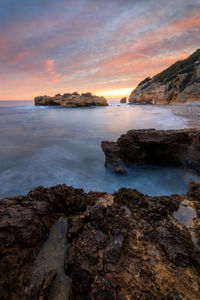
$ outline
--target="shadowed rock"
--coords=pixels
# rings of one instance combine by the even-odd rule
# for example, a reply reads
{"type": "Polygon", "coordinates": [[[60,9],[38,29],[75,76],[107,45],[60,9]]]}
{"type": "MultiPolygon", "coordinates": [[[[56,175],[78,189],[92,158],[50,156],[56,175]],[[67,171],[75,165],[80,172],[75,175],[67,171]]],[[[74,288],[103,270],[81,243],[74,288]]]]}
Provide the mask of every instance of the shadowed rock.
{"type": "MultiPolygon", "coordinates": [[[[70,242],[66,250],[66,256],[64,265],[65,273],[71,277],[71,283],[70,300],[103,299],[180,299],[200,299],[200,279],[199,254],[193,241],[190,229],[181,224],[173,217],[182,202],[186,199],[193,204],[197,211],[196,224],[200,224],[199,184],[191,183],[188,195],[177,195],[157,197],[151,197],[143,194],[136,190],[123,188],[113,194],[94,192],[86,194],[80,189],[60,185],[50,188],[39,187],[30,191],[29,195],[10,198],[5,198],[0,201],[0,298],[4,300],[33,299],[31,295],[38,291],[37,299],[55,299],[57,275],[57,270],[52,270],[45,275],[40,287],[35,286],[29,298],[23,298],[31,276],[31,268],[39,250],[46,239],[53,223],[61,216],[68,216],[68,223],[67,236],[70,242]]],[[[197,236],[197,243],[199,243],[199,226],[191,226],[197,236]]]]}
{"type": "Polygon", "coordinates": [[[105,155],[105,167],[106,167],[118,173],[126,173],[126,166],[129,166],[139,164],[172,165],[184,166],[192,169],[199,173],[200,167],[200,129],[168,130],[142,129],[144,130],[131,130],[122,136],[115,142],[111,142],[103,141],[101,145],[105,155]]]}

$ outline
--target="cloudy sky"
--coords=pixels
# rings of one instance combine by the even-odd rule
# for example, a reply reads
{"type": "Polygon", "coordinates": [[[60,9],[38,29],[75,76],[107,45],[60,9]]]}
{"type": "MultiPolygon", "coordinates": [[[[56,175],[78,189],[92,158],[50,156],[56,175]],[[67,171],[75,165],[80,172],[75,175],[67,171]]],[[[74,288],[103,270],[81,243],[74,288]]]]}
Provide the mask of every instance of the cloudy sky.
{"type": "Polygon", "coordinates": [[[0,0],[0,100],[14,99],[31,99],[36,95],[61,93],[74,91],[83,92],[89,91],[110,97],[128,94],[138,83],[146,77],[154,75],[177,60],[185,58],[192,52],[200,47],[200,0],[67,0],[0,0]]]}

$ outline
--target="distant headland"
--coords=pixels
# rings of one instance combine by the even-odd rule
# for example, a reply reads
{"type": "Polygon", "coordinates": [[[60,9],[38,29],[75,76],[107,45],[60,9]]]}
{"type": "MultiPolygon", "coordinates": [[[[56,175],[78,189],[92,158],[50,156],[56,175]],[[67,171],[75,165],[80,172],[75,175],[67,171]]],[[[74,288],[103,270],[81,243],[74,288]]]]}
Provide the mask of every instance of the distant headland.
{"type": "Polygon", "coordinates": [[[165,104],[176,104],[188,102],[196,102],[200,101],[200,48],[191,55],[186,59],[181,61],[178,61],[166,69],[162,72],[156,75],[152,78],[149,77],[139,83],[135,90],[133,90],[129,98],[129,103],[165,104]]]}

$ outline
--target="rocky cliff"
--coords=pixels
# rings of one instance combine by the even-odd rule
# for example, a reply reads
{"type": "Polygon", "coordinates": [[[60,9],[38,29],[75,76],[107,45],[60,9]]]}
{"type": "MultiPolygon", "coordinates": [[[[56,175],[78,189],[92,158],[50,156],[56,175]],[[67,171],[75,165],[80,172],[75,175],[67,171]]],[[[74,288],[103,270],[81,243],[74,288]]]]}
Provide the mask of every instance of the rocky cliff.
{"type": "MultiPolygon", "coordinates": [[[[200,234],[200,184],[191,183],[187,195],[177,195],[158,197],[151,197],[141,193],[136,190],[123,188],[113,194],[90,192],[86,195],[82,190],[60,185],[50,188],[39,187],[31,191],[28,195],[11,198],[5,198],[0,201],[0,300],[37,300],[44,300],[67,299],[76,300],[99,299],[103,300],[148,299],[200,299],[200,252],[199,248],[200,234]],[[31,281],[33,264],[44,241],[50,239],[47,250],[50,260],[54,260],[57,253],[56,243],[49,234],[51,225],[61,216],[68,216],[68,225],[63,223],[65,228],[60,234],[70,242],[63,247],[66,256],[60,261],[59,266],[71,279],[71,285],[69,298],[66,292],[60,297],[59,286],[65,287],[67,280],[61,281],[58,269],[51,269],[43,274],[43,279],[39,285],[31,281]],[[186,221],[184,215],[189,211],[189,217],[186,221]]],[[[38,272],[39,273],[46,255],[43,251],[38,272]]],[[[61,259],[59,254],[56,259],[61,259]]]]}
{"type": "Polygon", "coordinates": [[[96,96],[91,93],[84,93],[80,94],[76,92],[75,92],[71,94],[70,93],[66,93],[63,95],[58,94],[53,97],[47,96],[39,96],[34,98],[35,105],[42,106],[50,106],[57,105],[67,107],[77,107],[98,106],[108,106],[107,100],[103,97],[96,96]]]}
{"type": "Polygon", "coordinates": [[[159,104],[173,104],[189,102],[195,102],[200,101],[200,49],[199,49],[186,59],[175,63],[165,70],[152,78],[147,78],[140,83],[137,87],[131,94],[129,98],[129,103],[136,103],[159,104]]]}
{"type": "Polygon", "coordinates": [[[131,130],[124,134],[116,142],[102,141],[102,148],[105,154],[105,166],[118,173],[126,173],[126,166],[129,166],[139,164],[174,165],[190,168],[199,173],[200,171],[200,129],[166,130],[143,129],[141,130],[131,130]]]}

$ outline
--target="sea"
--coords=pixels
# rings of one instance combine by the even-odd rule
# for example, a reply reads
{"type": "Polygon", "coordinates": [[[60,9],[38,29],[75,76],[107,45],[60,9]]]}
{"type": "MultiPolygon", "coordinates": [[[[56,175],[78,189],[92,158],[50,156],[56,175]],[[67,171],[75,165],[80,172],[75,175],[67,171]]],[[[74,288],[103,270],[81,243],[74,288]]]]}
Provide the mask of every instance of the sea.
{"type": "Polygon", "coordinates": [[[185,193],[188,187],[188,183],[193,180],[200,181],[199,176],[191,171],[175,167],[145,166],[137,166],[129,169],[128,175],[120,175],[112,173],[104,167],[104,154],[101,148],[101,140],[116,141],[119,136],[131,129],[153,128],[158,129],[178,129],[190,127],[188,120],[183,117],[175,116],[168,107],[144,105],[136,105],[120,104],[118,99],[110,99],[108,107],[63,108],[59,107],[44,107],[34,106],[33,101],[0,101],[0,198],[26,194],[31,189],[41,185],[47,187],[62,184],[79,188],[83,188],[85,192],[92,190],[112,193],[122,187],[135,188],[144,193],[151,195],[169,195],[173,193],[185,193]]]}

